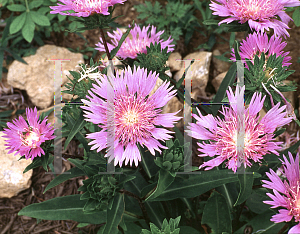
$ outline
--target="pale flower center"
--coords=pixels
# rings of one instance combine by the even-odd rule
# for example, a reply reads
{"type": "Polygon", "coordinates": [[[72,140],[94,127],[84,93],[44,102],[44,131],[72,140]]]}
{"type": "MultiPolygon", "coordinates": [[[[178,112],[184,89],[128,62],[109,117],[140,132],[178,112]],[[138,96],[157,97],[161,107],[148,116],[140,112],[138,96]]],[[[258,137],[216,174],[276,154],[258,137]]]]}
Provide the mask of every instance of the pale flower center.
{"type": "Polygon", "coordinates": [[[28,146],[31,146],[32,148],[36,148],[36,141],[37,143],[40,139],[39,135],[36,133],[32,131],[28,132],[27,132],[24,137],[23,143],[28,146]]]}
{"type": "Polygon", "coordinates": [[[139,119],[139,116],[137,112],[133,110],[129,110],[131,111],[126,112],[123,117],[122,119],[124,123],[128,125],[132,125],[138,123],[139,119]]]}

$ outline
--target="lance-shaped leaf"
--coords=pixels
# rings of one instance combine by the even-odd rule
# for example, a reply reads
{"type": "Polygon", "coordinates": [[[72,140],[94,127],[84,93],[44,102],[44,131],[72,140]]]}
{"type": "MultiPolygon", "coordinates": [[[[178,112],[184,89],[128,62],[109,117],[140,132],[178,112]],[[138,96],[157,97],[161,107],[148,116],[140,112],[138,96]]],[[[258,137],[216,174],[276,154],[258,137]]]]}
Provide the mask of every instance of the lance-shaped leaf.
{"type": "Polygon", "coordinates": [[[245,173],[241,174],[238,174],[238,177],[240,185],[240,190],[238,198],[234,205],[234,206],[238,205],[242,203],[251,195],[253,183],[254,177],[254,173],[248,174],[250,173],[245,173]]]}
{"type": "Polygon", "coordinates": [[[239,181],[237,175],[232,173],[230,175],[230,170],[222,170],[218,171],[214,170],[212,171],[205,171],[200,174],[190,175],[188,179],[175,178],[174,182],[164,191],[157,197],[153,200],[157,201],[161,201],[172,200],[178,198],[188,198],[195,197],[223,184],[239,181]]]}
{"type": "Polygon", "coordinates": [[[203,213],[201,224],[206,224],[212,229],[212,233],[218,234],[221,233],[225,232],[232,233],[231,229],[232,230],[230,214],[228,206],[227,206],[225,198],[220,194],[218,192],[214,191],[208,200],[205,206],[203,213]]]}
{"type": "Polygon", "coordinates": [[[124,194],[117,193],[113,201],[112,207],[111,209],[107,209],[107,219],[103,233],[112,234],[118,234],[118,226],[121,221],[124,211],[125,207],[124,198],[124,194]]]}
{"type": "MultiPolygon", "coordinates": [[[[85,126],[86,122],[83,115],[83,111],[81,111],[79,116],[75,123],[71,125],[73,125],[73,126],[69,134],[67,139],[66,140],[64,148],[66,150],[67,147],[69,143],[78,132],[85,126]]],[[[71,121],[71,117],[67,114],[66,116],[69,123],[73,122],[71,121]]]]}
{"type": "Polygon", "coordinates": [[[84,176],[85,174],[82,170],[77,167],[74,167],[72,168],[65,173],[67,174],[61,174],[56,177],[49,183],[45,189],[44,193],[50,189],[72,178],[78,177],[80,176],[84,176]]]}
{"type": "MultiPolygon", "coordinates": [[[[232,85],[236,77],[237,67],[236,63],[232,64],[222,82],[219,89],[218,90],[213,101],[213,103],[220,103],[224,99],[226,92],[227,88],[232,85]]],[[[212,109],[213,115],[216,115],[221,105],[214,105],[210,108],[212,109]]]]}
{"type": "Polygon", "coordinates": [[[243,234],[245,233],[245,229],[250,227],[251,229],[251,233],[270,234],[278,233],[278,231],[286,224],[283,222],[279,223],[275,223],[269,220],[271,219],[271,218],[276,212],[272,210],[267,210],[267,211],[261,214],[256,216],[249,222],[233,233],[236,234],[243,234]]]}
{"type": "Polygon", "coordinates": [[[32,204],[23,208],[17,215],[22,215],[39,219],[50,220],[72,220],[83,223],[100,224],[106,222],[106,211],[99,211],[92,214],[86,214],[82,211],[86,201],[80,199],[81,194],[75,194],[77,195],[72,195],[61,197],[54,198],[41,203],[32,204]]]}
{"type": "Polygon", "coordinates": [[[155,190],[151,193],[149,197],[146,198],[146,201],[150,201],[158,196],[174,181],[175,177],[172,176],[169,171],[167,171],[163,169],[162,168],[159,172],[159,176],[158,183],[155,190]]]}
{"type": "MultiPolygon", "coordinates": [[[[43,166],[43,162],[41,158],[45,156],[43,155],[42,157],[38,157],[33,160],[31,164],[30,164],[24,169],[23,173],[25,173],[30,170],[36,168],[40,166],[43,166]]],[[[54,158],[51,154],[48,158],[47,165],[48,165],[53,162],[54,158]]]]}

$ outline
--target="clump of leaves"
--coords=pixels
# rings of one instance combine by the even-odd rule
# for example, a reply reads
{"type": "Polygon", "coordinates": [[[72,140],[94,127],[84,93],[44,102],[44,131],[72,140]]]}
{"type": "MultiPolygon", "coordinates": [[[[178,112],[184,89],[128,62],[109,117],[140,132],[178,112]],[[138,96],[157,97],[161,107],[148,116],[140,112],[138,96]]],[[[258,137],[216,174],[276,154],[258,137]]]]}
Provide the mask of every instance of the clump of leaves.
{"type": "MultiPolygon", "coordinates": [[[[157,157],[155,161],[154,161],[157,166],[166,170],[170,172],[170,174],[174,177],[176,176],[176,172],[183,168],[184,164],[184,148],[189,146],[187,146],[188,142],[185,146],[181,146],[178,139],[177,139],[173,142],[172,140],[168,140],[166,143],[167,149],[163,151],[163,157],[157,157]]],[[[191,152],[186,156],[190,157],[191,152]]]]}
{"type": "Polygon", "coordinates": [[[200,25],[197,18],[193,15],[195,9],[192,5],[183,3],[179,1],[170,1],[163,7],[160,3],[156,1],[154,5],[149,1],[145,1],[146,6],[142,4],[135,6],[136,10],[140,13],[137,18],[140,19],[146,19],[145,23],[155,25],[158,30],[164,30],[165,32],[162,36],[163,39],[167,39],[171,34],[175,44],[179,40],[180,36],[185,35],[185,44],[188,44],[194,32],[200,25]]]}
{"type": "Polygon", "coordinates": [[[83,186],[82,186],[77,190],[85,192],[81,195],[80,200],[87,200],[87,201],[83,209],[84,212],[93,212],[94,210],[98,210],[106,208],[107,206],[111,206],[113,198],[115,195],[117,188],[117,180],[111,175],[104,175],[98,174],[95,170],[95,174],[86,180],[83,181],[83,186]]]}
{"type": "Polygon", "coordinates": [[[150,229],[151,231],[144,229],[142,230],[141,234],[179,234],[180,230],[180,228],[177,228],[179,224],[181,217],[182,216],[180,216],[175,219],[170,219],[168,223],[166,219],[165,218],[162,225],[162,229],[160,230],[157,226],[152,223],[150,223],[150,229]]]}
{"type": "Polygon", "coordinates": [[[247,59],[246,63],[249,69],[245,68],[244,70],[245,76],[245,82],[246,86],[245,97],[246,103],[250,102],[251,98],[256,91],[268,96],[264,104],[268,110],[272,107],[270,99],[270,93],[275,101],[275,104],[282,101],[281,97],[272,87],[272,86],[281,92],[287,92],[296,90],[296,82],[292,81],[288,83],[283,82],[289,76],[296,71],[290,70],[289,71],[287,66],[282,66],[283,58],[281,55],[276,58],[276,54],[272,55],[267,58],[263,52],[260,57],[256,55],[254,59],[254,63],[247,59]],[[268,91],[267,93],[266,88],[268,91]]]}
{"type": "MultiPolygon", "coordinates": [[[[79,100],[81,99],[85,99],[88,92],[92,87],[93,81],[101,76],[101,72],[99,70],[99,63],[94,63],[93,59],[91,59],[90,61],[90,65],[89,69],[85,64],[81,64],[78,66],[82,69],[78,72],[76,71],[69,71],[70,73],[73,77],[73,79],[72,79],[67,76],[67,78],[71,81],[68,83],[64,86],[68,89],[61,92],[66,93],[73,95],[73,98],[76,94],[79,98],[79,100]]],[[[71,101],[75,101],[78,99],[73,100],[71,101]]]]}
{"type": "Polygon", "coordinates": [[[149,48],[148,46],[147,48],[147,52],[146,54],[142,53],[137,54],[137,61],[134,62],[134,65],[142,67],[147,68],[148,71],[155,71],[161,74],[165,74],[165,71],[169,70],[169,67],[166,66],[166,62],[168,59],[171,52],[167,52],[168,48],[166,47],[165,49],[161,50],[161,44],[159,43],[154,43],[156,44],[151,43],[149,48]]]}

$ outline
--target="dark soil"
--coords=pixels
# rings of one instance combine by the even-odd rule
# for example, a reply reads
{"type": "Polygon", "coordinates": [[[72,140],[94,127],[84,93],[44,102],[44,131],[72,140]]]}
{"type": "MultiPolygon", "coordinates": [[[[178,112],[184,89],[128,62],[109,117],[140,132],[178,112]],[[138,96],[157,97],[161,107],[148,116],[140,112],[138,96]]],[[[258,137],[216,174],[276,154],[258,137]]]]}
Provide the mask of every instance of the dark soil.
{"type": "MultiPolygon", "coordinates": [[[[30,204],[37,203],[56,197],[65,196],[72,194],[78,194],[77,190],[81,185],[83,178],[75,178],[61,184],[43,194],[44,189],[53,178],[53,175],[45,174],[44,169],[40,167],[33,170],[32,183],[31,187],[21,192],[16,196],[9,198],[0,198],[0,234],[51,234],[76,233],[80,230],[84,233],[96,233],[100,226],[98,225],[89,225],[80,229],[76,227],[78,223],[73,221],[51,221],[43,220],[38,223],[36,219],[17,215],[22,208],[30,204]]],[[[25,107],[33,107],[26,93],[26,92],[16,89],[11,90],[6,83],[5,79],[6,75],[4,73],[3,81],[0,87],[0,101],[1,111],[11,109],[16,111],[19,109],[25,109],[25,107]],[[3,85],[8,88],[4,90],[3,85]],[[7,108],[2,108],[5,104],[7,108]]],[[[299,37],[300,33],[300,28],[298,28],[291,22],[289,32],[291,36],[287,40],[288,44],[285,50],[290,52],[292,59],[291,69],[297,71],[288,78],[299,83],[300,68],[297,62],[300,51],[300,41],[299,37]]],[[[137,24],[141,21],[136,19],[137,13],[133,8],[133,6],[141,3],[137,0],[128,0],[122,5],[120,5],[116,8],[115,15],[125,15],[117,20],[118,23],[125,26],[132,23],[133,18],[137,24]]],[[[51,38],[45,41],[46,44],[53,44],[60,46],[76,49],[78,47],[84,50],[85,41],[74,33],[70,33],[67,38],[62,35],[53,34],[51,38]]],[[[184,56],[190,53],[195,52],[194,48],[207,41],[207,38],[203,37],[200,33],[196,31],[188,47],[184,46],[183,40],[179,41],[175,51],[179,52],[184,56]]],[[[96,29],[83,33],[84,36],[89,42],[88,46],[94,47],[99,40],[100,31],[96,29]]],[[[213,49],[219,49],[221,53],[229,51],[229,45],[219,36],[216,44],[213,49]]],[[[73,140],[64,153],[80,158],[80,152],[77,152],[77,143],[73,140]]],[[[298,109],[299,105],[298,99],[299,91],[295,92],[295,109],[298,109]]],[[[66,160],[64,163],[65,172],[73,166],[66,160]]],[[[221,34],[227,39],[229,39],[229,34],[221,34]]],[[[242,39],[242,34],[238,34],[237,38],[242,39]]],[[[98,53],[95,59],[99,59],[101,54],[98,53]]],[[[89,52],[85,54],[91,56],[93,52],[89,52]]],[[[211,73],[210,80],[214,78],[211,73]]],[[[211,71],[215,70],[212,66],[211,71]]],[[[12,118],[17,117],[14,114],[12,118]]],[[[296,128],[294,124],[292,128],[296,128]]],[[[211,84],[207,84],[211,87],[211,84]]]]}

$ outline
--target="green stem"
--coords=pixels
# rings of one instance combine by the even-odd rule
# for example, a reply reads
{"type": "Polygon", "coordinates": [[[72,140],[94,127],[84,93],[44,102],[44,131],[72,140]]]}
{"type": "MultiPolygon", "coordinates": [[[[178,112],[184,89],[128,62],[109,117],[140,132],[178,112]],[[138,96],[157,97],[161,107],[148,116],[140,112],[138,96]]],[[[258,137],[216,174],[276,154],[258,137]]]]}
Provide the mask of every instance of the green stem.
{"type": "Polygon", "coordinates": [[[28,7],[28,2],[29,1],[25,0],[26,8],[26,12],[30,12],[29,5],[28,7]]]}

